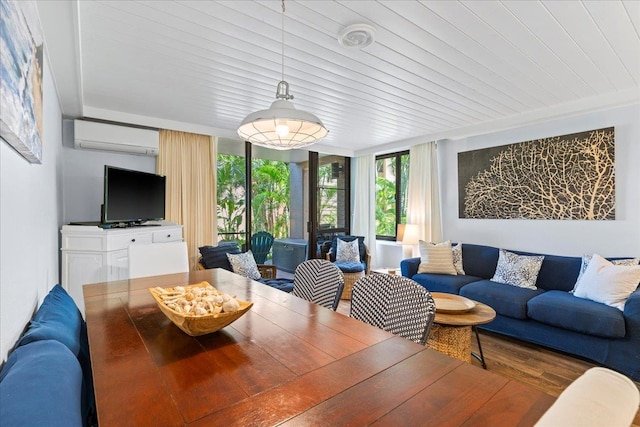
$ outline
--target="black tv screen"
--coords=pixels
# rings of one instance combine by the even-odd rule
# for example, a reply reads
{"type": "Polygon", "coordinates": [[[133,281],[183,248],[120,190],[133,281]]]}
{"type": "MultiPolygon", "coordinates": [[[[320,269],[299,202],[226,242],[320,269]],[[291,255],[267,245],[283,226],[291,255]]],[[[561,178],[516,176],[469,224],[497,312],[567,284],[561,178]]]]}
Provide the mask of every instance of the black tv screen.
{"type": "Polygon", "coordinates": [[[106,224],[115,222],[138,223],[150,220],[163,220],[165,215],[166,177],[151,173],[129,170],[105,165],[104,176],[104,202],[102,222],[106,224]]]}

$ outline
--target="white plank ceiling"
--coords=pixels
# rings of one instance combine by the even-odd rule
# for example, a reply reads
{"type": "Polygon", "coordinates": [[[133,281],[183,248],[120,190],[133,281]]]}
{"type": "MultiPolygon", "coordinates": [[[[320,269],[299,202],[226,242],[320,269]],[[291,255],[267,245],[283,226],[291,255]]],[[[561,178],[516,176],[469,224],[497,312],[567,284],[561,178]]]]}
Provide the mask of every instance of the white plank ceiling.
{"type": "MultiPolygon", "coordinates": [[[[387,150],[410,141],[463,136],[578,112],[640,102],[640,1],[599,1],[302,1],[287,0],[284,25],[285,78],[289,83],[295,106],[319,116],[331,132],[318,146],[318,151],[353,154],[387,150]],[[376,29],[375,42],[361,51],[340,46],[336,36],[347,24],[368,23],[376,29]]],[[[282,10],[280,1],[88,1],[54,2],[42,0],[38,4],[49,53],[65,115],[82,115],[145,124],[145,119],[215,129],[221,136],[230,137],[246,114],[270,106],[282,71],[282,10]],[[69,28],[60,22],[62,17],[70,21],[69,28]],[[64,50],[69,58],[59,60],[64,50]]]]}

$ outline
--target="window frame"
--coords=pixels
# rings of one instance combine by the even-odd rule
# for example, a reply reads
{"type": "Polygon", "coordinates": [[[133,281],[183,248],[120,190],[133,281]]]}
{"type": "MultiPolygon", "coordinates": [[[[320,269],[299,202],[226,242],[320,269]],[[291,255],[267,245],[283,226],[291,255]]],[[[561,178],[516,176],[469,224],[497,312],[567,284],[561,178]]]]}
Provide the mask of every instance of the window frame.
{"type": "MultiPolygon", "coordinates": [[[[376,156],[375,159],[376,165],[379,160],[383,160],[393,158],[395,159],[396,180],[395,185],[395,218],[396,222],[395,233],[393,236],[376,234],[376,240],[397,241],[398,226],[401,222],[402,202],[402,185],[401,162],[402,156],[406,155],[409,156],[410,152],[409,150],[400,151],[400,152],[389,153],[376,156]]],[[[376,199],[377,201],[377,194],[376,199]]]]}

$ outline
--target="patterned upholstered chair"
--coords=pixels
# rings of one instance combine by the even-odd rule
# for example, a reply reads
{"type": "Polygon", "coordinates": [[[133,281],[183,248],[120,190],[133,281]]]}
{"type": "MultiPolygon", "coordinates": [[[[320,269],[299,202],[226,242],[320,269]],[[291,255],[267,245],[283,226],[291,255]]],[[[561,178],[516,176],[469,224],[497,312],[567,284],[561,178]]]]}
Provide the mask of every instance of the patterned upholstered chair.
{"type": "Polygon", "coordinates": [[[294,282],[292,294],[299,297],[335,311],[337,309],[344,286],[344,278],[342,272],[332,263],[326,260],[312,259],[299,264],[295,271],[294,278],[294,282]]]}
{"type": "MultiPolygon", "coordinates": [[[[216,268],[222,268],[232,272],[233,270],[226,254],[240,254],[241,252],[238,246],[237,242],[222,242],[217,246],[204,246],[199,248],[201,256],[198,261],[198,269],[202,270],[216,268]]],[[[290,293],[293,289],[293,280],[285,278],[277,278],[277,267],[273,265],[259,264],[257,266],[261,276],[257,281],[282,291],[290,293]]]]}
{"type": "Polygon", "coordinates": [[[357,319],[420,344],[424,345],[428,338],[430,329],[434,319],[436,310],[435,303],[429,291],[411,279],[402,276],[383,274],[373,274],[361,278],[353,285],[350,317],[357,319]]]}
{"type": "Polygon", "coordinates": [[[341,298],[350,300],[353,283],[361,277],[370,272],[370,255],[364,241],[364,236],[359,236],[341,235],[333,238],[330,249],[325,258],[334,263],[341,270],[344,275],[345,281],[345,286],[341,298]],[[351,261],[343,261],[338,258],[338,250],[339,240],[349,243],[357,239],[358,241],[359,259],[351,261]]]}

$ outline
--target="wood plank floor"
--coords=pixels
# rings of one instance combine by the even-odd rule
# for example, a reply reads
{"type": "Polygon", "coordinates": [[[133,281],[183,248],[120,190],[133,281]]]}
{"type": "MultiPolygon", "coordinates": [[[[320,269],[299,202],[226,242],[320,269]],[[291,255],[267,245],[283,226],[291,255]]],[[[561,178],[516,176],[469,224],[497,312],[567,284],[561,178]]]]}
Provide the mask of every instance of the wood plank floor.
{"type": "MultiPolygon", "coordinates": [[[[587,361],[545,348],[492,333],[480,331],[480,337],[487,369],[499,375],[528,384],[548,394],[556,397],[570,384],[588,369],[597,365],[587,361]]],[[[337,311],[349,316],[350,306],[350,301],[342,299],[337,311]]],[[[633,426],[640,427],[640,410],[636,415],[633,426]]],[[[473,351],[478,351],[475,338],[472,342],[473,351]]],[[[474,358],[472,363],[476,366],[481,367],[481,363],[474,358]]],[[[635,384],[640,388],[640,382],[635,384]]]]}

